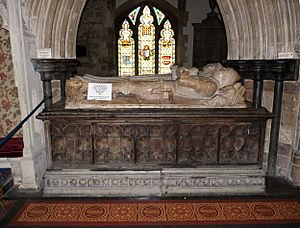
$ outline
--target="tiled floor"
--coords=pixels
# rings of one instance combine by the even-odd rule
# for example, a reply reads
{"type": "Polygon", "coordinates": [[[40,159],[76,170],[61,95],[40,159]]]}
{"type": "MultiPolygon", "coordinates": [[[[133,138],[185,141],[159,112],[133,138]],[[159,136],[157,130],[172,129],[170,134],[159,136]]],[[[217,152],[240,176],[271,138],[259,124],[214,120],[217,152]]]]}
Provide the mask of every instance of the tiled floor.
{"type": "MultiPolygon", "coordinates": [[[[276,178],[267,178],[267,188],[265,194],[255,195],[246,195],[224,196],[212,196],[182,197],[168,197],[163,199],[194,199],[238,199],[242,198],[265,199],[300,199],[300,188],[296,188],[292,186],[288,183],[276,178]]],[[[13,207],[0,222],[0,227],[13,227],[8,225],[10,220],[12,219],[25,202],[29,199],[37,199],[42,198],[41,192],[31,193],[33,192],[20,192],[16,190],[12,190],[3,197],[3,200],[17,200],[13,207]]],[[[285,227],[294,227],[300,228],[300,224],[254,224],[248,225],[242,224],[228,225],[224,225],[220,224],[221,225],[171,225],[139,226],[127,226],[125,225],[121,227],[125,228],[132,227],[147,228],[145,227],[161,228],[170,227],[174,228],[185,227],[202,227],[206,228],[217,227],[224,228],[239,227],[243,228],[266,227],[278,228],[285,227]]],[[[151,197],[141,197],[139,198],[133,198],[137,200],[141,199],[145,200],[150,199],[161,199],[163,198],[151,197]]],[[[33,226],[36,227],[50,227],[48,226],[33,226]]],[[[13,226],[16,227],[26,227],[24,226],[13,226]]],[[[114,226],[115,227],[120,227],[121,226],[114,226]]]]}

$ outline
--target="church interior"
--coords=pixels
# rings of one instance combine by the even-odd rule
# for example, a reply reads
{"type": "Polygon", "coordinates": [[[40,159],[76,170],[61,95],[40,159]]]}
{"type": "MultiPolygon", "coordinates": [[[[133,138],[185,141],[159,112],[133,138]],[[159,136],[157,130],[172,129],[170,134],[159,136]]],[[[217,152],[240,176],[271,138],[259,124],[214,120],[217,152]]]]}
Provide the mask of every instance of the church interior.
{"type": "Polygon", "coordinates": [[[219,226],[232,227],[296,227],[300,222],[300,104],[299,64],[300,52],[300,0],[65,0],[0,0],[0,202],[0,225],[15,227],[32,226],[90,227],[94,226],[143,227],[203,227],[219,226]],[[126,220],[132,211],[137,211],[136,220],[126,220]],[[72,207],[68,204],[64,210],[58,207],[71,198],[72,207]],[[80,209],[76,208],[83,198],[88,200],[80,209]],[[74,215],[83,208],[87,208],[85,214],[74,215]],[[188,218],[189,202],[193,211],[188,218]],[[233,201],[237,211],[228,206],[233,201]],[[244,213],[243,205],[252,212],[244,213]],[[55,210],[63,213],[55,218],[55,210]],[[120,215],[112,216],[119,209],[120,215]],[[138,203],[133,210],[133,201],[138,203]],[[60,217],[65,212],[69,217],[60,217]]]}

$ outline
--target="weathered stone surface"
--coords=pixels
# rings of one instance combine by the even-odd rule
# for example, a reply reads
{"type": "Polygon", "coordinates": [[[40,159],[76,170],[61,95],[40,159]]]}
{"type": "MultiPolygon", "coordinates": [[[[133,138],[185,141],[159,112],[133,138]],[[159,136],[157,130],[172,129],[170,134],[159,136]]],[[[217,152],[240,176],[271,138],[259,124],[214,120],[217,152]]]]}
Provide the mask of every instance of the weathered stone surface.
{"type": "Polygon", "coordinates": [[[290,157],[291,154],[293,149],[292,146],[293,145],[287,144],[279,143],[278,150],[278,155],[281,155],[286,157],[290,157]]]}
{"type": "Polygon", "coordinates": [[[53,103],[55,103],[59,101],[60,99],[61,101],[61,96],[60,81],[58,80],[53,80],[52,83],[52,99],[53,103]]]}
{"type": "MultiPolygon", "coordinates": [[[[149,117],[148,121],[142,122],[134,121],[134,123],[122,123],[122,119],[108,120],[103,119],[97,122],[87,120],[83,123],[75,120],[71,123],[64,121],[51,121],[50,131],[51,149],[49,156],[51,160],[49,167],[58,169],[65,168],[121,169],[144,168],[151,166],[153,168],[174,165],[198,166],[211,164],[216,165],[260,164],[260,158],[262,143],[261,138],[263,130],[263,126],[259,123],[250,123],[244,122],[225,124],[210,121],[210,124],[206,124],[205,120],[192,123],[190,120],[186,123],[178,124],[170,119],[168,123],[155,121],[154,123],[149,117]]],[[[181,123],[185,120],[181,118],[181,123]]]]}
{"type": "Polygon", "coordinates": [[[265,181],[263,172],[257,167],[242,167],[238,169],[227,168],[223,169],[202,168],[204,169],[163,169],[160,171],[94,171],[82,170],[78,172],[78,170],[48,171],[45,175],[45,181],[44,194],[47,196],[98,196],[102,197],[123,196],[149,196],[153,195],[158,196],[170,196],[205,195],[218,194],[227,195],[239,193],[239,194],[246,193],[258,194],[263,192],[265,188],[265,181]]]}
{"type": "Polygon", "coordinates": [[[284,168],[282,168],[278,166],[276,168],[276,175],[281,177],[285,177],[289,176],[290,173],[288,172],[290,171],[284,168]]]}
{"type": "Polygon", "coordinates": [[[281,123],[280,135],[279,140],[282,143],[286,144],[295,145],[296,142],[297,144],[297,129],[299,110],[299,94],[298,92],[300,87],[300,83],[298,82],[286,82],[284,87],[283,104],[281,123]]]}
{"type": "Polygon", "coordinates": [[[86,56],[78,56],[79,61],[80,59],[81,64],[78,68],[78,73],[81,74],[104,75],[109,77],[116,76],[117,70],[115,54],[116,52],[114,22],[115,24],[115,8],[114,1],[100,0],[93,0],[91,1],[87,1],[87,3],[82,14],[80,23],[78,29],[77,44],[86,49],[86,56]]]}
{"type": "Polygon", "coordinates": [[[287,170],[289,168],[290,162],[290,155],[289,157],[280,155],[278,155],[277,160],[277,166],[283,169],[287,170]]]}
{"type": "Polygon", "coordinates": [[[201,73],[195,68],[188,69],[184,68],[178,69],[174,67],[172,75],[160,76],[125,77],[119,78],[108,78],[102,79],[90,76],[80,77],[73,78],[67,81],[66,88],[66,108],[72,109],[81,108],[108,108],[129,107],[127,108],[137,107],[141,108],[146,107],[174,107],[178,108],[187,107],[206,107],[211,108],[226,107],[245,108],[246,106],[244,95],[245,88],[239,83],[240,77],[236,71],[231,68],[225,68],[220,64],[208,64],[201,73]],[[112,84],[112,101],[90,100],[86,99],[87,95],[88,85],[89,82],[100,83],[108,83],[112,84]]]}

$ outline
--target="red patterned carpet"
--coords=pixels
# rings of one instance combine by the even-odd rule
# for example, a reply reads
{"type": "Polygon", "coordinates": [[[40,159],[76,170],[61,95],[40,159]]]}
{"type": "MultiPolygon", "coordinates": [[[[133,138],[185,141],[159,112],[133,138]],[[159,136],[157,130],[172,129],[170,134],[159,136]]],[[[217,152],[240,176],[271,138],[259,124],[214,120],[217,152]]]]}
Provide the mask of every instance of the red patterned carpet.
{"type": "Polygon", "coordinates": [[[1,220],[7,213],[7,211],[11,210],[11,209],[13,206],[15,202],[14,200],[1,200],[0,198],[0,223],[1,225],[1,220]]]}
{"type": "Polygon", "coordinates": [[[63,226],[83,226],[120,225],[143,225],[168,224],[172,225],[189,224],[256,224],[291,223],[300,223],[300,200],[223,200],[219,201],[213,200],[147,200],[142,201],[138,200],[117,201],[117,200],[104,201],[99,199],[79,201],[80,200],[48,200],[32,200],[25,203],[14,218],[10,221],[10,225],[45,225],[54,226],[58,225],[63,226]]]}

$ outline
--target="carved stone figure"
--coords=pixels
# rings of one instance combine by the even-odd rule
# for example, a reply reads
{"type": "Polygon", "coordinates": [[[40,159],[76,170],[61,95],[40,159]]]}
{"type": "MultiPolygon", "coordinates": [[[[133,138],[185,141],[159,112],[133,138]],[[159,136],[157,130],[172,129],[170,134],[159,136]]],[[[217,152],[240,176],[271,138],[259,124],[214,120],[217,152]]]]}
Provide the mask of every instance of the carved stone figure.
{"type": "Polygon", "coordinates": [[[158,75],[140,76],[116,78],[101,78],[89,75],[81,77],[77,76],[67,81],[66,86],[66,108],[80,108],[131,107],[200,107],[206,108],[225,107],[246,107],[245,100],[243,96],[245,89],[239,82],[240,78],[239,74],[233,68],[224,68],[220,63],[215,64],[210,64],[204,67],[203,71],[193,68],[188,68],[172,66],[170,75],[158,75]],[[87,100],[87,93],[88,83],[108,83],[112,84],[112,100],[107,101],[99,100],[87,100]]]}

